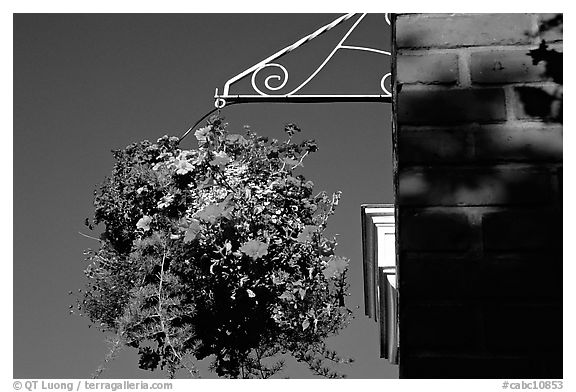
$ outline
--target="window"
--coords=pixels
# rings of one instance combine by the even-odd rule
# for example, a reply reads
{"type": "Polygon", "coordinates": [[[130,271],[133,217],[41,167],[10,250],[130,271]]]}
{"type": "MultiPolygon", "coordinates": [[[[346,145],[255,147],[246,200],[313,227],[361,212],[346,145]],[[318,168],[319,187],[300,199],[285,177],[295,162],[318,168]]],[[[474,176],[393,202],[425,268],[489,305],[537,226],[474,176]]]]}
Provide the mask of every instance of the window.
{"type": "Polygon", "coordinates": [[[398,300],[396,266],[395,228],[394,205],[390,204],[367,204],[361,206],[362,228],[363,258],[365,305],[365,311],[368,316],[379,322],[380,330],[380,349],[382,358],[386,358],[393,364],[398,364],[398,339],[397,304],[398,300]]]}

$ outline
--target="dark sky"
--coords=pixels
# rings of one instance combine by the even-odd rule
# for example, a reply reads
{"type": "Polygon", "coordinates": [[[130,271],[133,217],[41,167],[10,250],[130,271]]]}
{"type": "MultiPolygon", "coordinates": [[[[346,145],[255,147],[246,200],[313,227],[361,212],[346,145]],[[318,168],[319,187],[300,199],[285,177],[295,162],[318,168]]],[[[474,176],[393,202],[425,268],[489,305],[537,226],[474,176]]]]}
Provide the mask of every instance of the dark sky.
{"type": "MultiPolygon", "coordinates": [[[[14,19],[14,229],[14,378],[88,378],[106,354],[105,336],[94,328],[88,329],[88,320],[68,314],[68,305],[75,303],[68,291],[84,287],[82,250],[98,244],[77,234],[88,231],[82,222],[92,214],[93,189],[111,172],[113,161],[110,151],[144,139],[154,140],[165,134],[179,135],[213,107],[214,89],[243,70],[336,18],[337,14],[44,14],[15,14],[14,19]]],[[[301,138],[316,138],[320,150],[305,161],[304,175],[315,182],[317,191],[343,191],[342,201],[328,228],[339,235],[338,253],[351,259],[349,306],[357,315],[351,326],[329,342],[339,353],[356,358],[353,366],[341,368],[350,378],[397,378],[397,368],[380,359],[377,323],[363,315],[363,297],[360,210],[361,203],[392,202],[390,106],[382,103],[340,104],[248,104],[225,107],[222,112],[233,130],[242,131],[243,124],[264,135],[282,138],[284,124],[294,122],[304,130],[301,138]]],[[[378,93],[379,80],[389,69],[389,57],[347,50],[338,53],[309,88],[308,93],[378,93]]],[[[290,74],[290,83],[301,82],[346,30],[333,30],[334,35],[291,54],[285,64],[298,72],[290,74]]],[[[370,16],[349,43],[389,49],[389,29],[382,14],[370,16]]],[[[141,378],[165,376],[138,369],[136,352],[126,348],[104,374],[103,378],[141,378]]],[[[307,370],[290,362],[283,375],[293,378],[311,377],[307,370]]],[[[187,148],[196,147],[193,136],[182,143],[187,148]]]]}

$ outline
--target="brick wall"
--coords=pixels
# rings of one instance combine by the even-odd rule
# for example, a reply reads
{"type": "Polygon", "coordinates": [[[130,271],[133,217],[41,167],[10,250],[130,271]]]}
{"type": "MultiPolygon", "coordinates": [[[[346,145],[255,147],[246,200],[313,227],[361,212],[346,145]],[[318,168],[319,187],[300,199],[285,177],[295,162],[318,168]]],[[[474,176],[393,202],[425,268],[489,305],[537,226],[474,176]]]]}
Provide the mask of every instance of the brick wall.
{"type": "MultiPolygon", "coordinates": [[[[395,19],[396,84],[395,89],[395,157],[399,236],[400,376],[404,378],[562,378],[562,141],[561,102],[552,96],[559,87],[547,75],[543,64],[533,65],[527,51],[537,48],[541,37],[537,36],[539,22],[553,17],[547,14],[398,14],[395,19]]],[[[550,32],[544,36],[554,50],[562,51],[562,34],[550,32]]]]}

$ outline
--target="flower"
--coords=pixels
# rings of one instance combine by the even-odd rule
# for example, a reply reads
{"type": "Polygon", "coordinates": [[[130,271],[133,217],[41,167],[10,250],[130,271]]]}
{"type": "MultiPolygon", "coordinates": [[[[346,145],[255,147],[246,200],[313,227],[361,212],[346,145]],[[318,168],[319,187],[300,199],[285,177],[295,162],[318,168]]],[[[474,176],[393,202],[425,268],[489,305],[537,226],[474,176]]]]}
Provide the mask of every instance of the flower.
{"type": "Polygon", "coordinates": [[[152,220],[152,219],[150,216],[144,215],[137,223],[136,225],[137,229],[142,229],[145,231],[151,230],[150,229],[150,224],[152,220]]]}
{"type": "Polygon", "coordinates": [[[222,152],[218,152],[214,153],[214,158],[208,163],[211,165],[221,167],[225,166],[227,164],[233,160],[223,151],[222,152]]]}
{"type": "Polygon", "coordinates": [[[157,208],[162,209],[167,207],[171,204],[174,199],[174,195],[169,195],[162,197],[161,201],[157,203],[157,208]]]}
{"type": "Polygon", "coordinates": [[[176,158],[174,162],[174,166],[177,168],[176,173],[179,174],[183,175],[188,173],[189,172],[193,171],[194,167],[192,164],[191,164],[185,159],[176,158]]]}
{"type": "Polygon", "coordinates": [[[204,127],[199,129],[198,129],[194,134],[197,139],[199,143],[206,143],[207,141],[207,134],[209,133],[210,129],[210,127],[204,127]]]}

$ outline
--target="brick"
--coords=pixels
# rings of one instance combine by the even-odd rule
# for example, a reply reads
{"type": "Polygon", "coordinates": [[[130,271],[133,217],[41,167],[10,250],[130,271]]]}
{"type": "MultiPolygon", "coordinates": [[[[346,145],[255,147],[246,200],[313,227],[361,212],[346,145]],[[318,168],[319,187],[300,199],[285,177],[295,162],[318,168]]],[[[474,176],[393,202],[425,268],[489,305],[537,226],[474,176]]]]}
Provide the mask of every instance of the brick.
{"type": "Polygon", "coordinates": [[[478,127],[434,128],[422,128],[400,127],[398,144],[399,152],[398,158],[400,167],[418,164],[445,164],[478,162],[480,163],[525,162],[562,162],[563,156],[563,130],[561,125],[531,124],[491,124],[478,127]]]}
{"type": "Polygon", "coordinates": [[[463,252],[459,254],[440,255],[432,253],[413,255],[415,254],[400,253],[400,284],[403,300],[412,302],[416,300],[446,300],[464,298],[482,297],[486,286],[481,276],[482,264],[463,252]]]}
{"type": "Polygon", "coordinates": [[[557,203],[561,206],[562,206],[563,194],[563,167],[559,168],[557,173],[558,189],[558,199],[557,203]]]}
{"type": "Polygon", "coordinates": [[[550,28],[541,31],[539,37],[547,42],[554,42],[563,40],[563,25],[557,25],[557,16],[561,15],[563,14],[557,14],[549,13],[547,14],[542,14],[538,15],[539,26],[549,25],[550,28]]]}
{"type": "Polygon", "coordinates": [[[516,126],[506,125],[502,126],[488,126],[477,130],[473,133],[472,142],[475,152],[474,157],[479,162],[500,162],[504,161],[521,162],[562,162],[563,156],[563,139],[562,126],[516,126]]]}
{"type": "Polygon", "coordinates": [[[524,252],[486,255],[481,263],[482,267],[480,273],[484,288],[483,292],[485,300],[491,298],[500,302],[557,300],[561,302],[563,294],[562,287],[563,274],[562,257],[545,252],[532,251],[528,253],[524,252]]]}
{"type": "Polygon", "coordinates": [[[519,379],[562,378],[562,358],[555,358],[534,356],[530,357],[511,356],[506,357],[490,355],[473,357],[469,356],[448,356],[440,354],[421,356],[412,355],[408,350],[404,350],[400,347],[400,378],[421,379],[519,379]],[[549,365],[551,361],[555,363],[553,367],[549,365]]]}
{"type": "Polygon", "coordinates": [[[546,203],[552,201],[554,197],[551,180],[552,174],[544,170],[525,168],[501,168],[479,167],[475,168],[459,167],[447,167],[445,168],[417,168],[400,170],[399,177],[399,201],[401,205],[436,206],[460,206],[546,203]]]}
{"type": "Polygon", "coordinates": [[[489,251],[522,250],[548,250],[555,253],[549,255],[550,259],[562,251],[562,218],[561,211],[544,208],[539,209],[511,210],[490,213],[485,215],[482,220],[482,226],[484,242],[484,250],[489,251]]]}
{"type": "Polygon", "coordinates": [[[481,319],[479,319],[479,311],[468,304],[427,304],[425,305],[414,305],[403,307],[401,312],[400,324],[402,328],[401,340],[408,350],[424,350],[428,351],[437,350],[456,352],[478,352],[483,348],[483,344],[478,338],[481,334],[481,319]]]}
{"type": "Polygon", "coordinates": [[[562,304],[558,303],[532,303],[506,304],[496,303],[485,305],[484,316],[484,327],[488,351],[493,353],[516,354],[529,354],[535,352],[548,353],[548,356],[562,355],[562,304]]]}
{"type": "Polygon", "coordinates": [[[447,90],[425,89],[404,89],[399,93],[398,102],[398,123],[403,124],[447,124],[472,122],[487,123],[506,120],[504,90],[496,88],[487,89],[455,89],[447,90]]]}
{"type": "Polygon", "coordinates": [[[458,77],[458,59],[456,54],[435,54],[417,55],[399,54],[397,58],[398,81],[401,83],[419,83],[442,84],[456,84],[458,77]]]}
{"type": "Polygon", "coordinates": [[[468,218],[464,213],[448,211],[435,211],[405,210],[401,208],[400,215],[400,237],[399,235],[400,247],[403,250],[416,251],[462,251],[473,249],[475,244],[479,241],[476,227],[468,218]]]}
{"type": "Polygon", "coordinates": [[[402,297],[405,301],[424,300],[497,300],[502,301],[509,300],[562,299],[562,258],[553,259],[546,252],[532,252],[528,254],[522,253],[492,254],[481,257],[474,257],[465,253],[440,255],[432,253],[418,254],[401,254],[400,266],[401,264],[400,285],[402,289],[402,297]],[[541,266],[543,258],[548,260],[546,267],[541,266]]]}
{"type": "Polygon", "coordinates": [[[546,69],[544,63],[540,62],[537,66],[532,64],[532,59],[528,54],[528,49],[520,50],[497,50],[482,52],[472,53],[470,69],[472,82],[478,84],[487,84],[542,81],[551,79],[545,75],[546,69]]]}
{"type": "MultiPolygon", "coordinates": [[[[562,125],[562,104],[553,94],[555,86],[544,75],[544,64],[534,66],[527,52],[537,44],[535,21],[549,16],[517,14],[474,15],[398,15],[397,32],[399,92],[398,101],[399,230],[400,252],[400,378],[562,378],[562,213],[559,196],[562,188],[562,125]],[[459,80],[458,56],[470,53],[470,57],[460,64],[470,67],[470,80],[459,80]],[[499,48],[453,49],[472,46],[493,46],[499,48]],[[459,82],[472,88],[449,88],[459,82]],[[422,48],[437,48],[422,57],[423,52],[422,48]],[[516,118],[533,122],[512,121],[516,118]],[[532,83],[520,86],[511,83],[532,83]]],[[[551,32],[548,40],[561,40],[561,34],[551,32]]],[[[561,51],[559,42],[551,46],[561,51]]]]}
{"type": "Polygon", "coordinates": [[[543,119],[557,122],[561,122],[563,114],[562,111],[562,86],[547,86],[543,87],[525,86],[515,87],[515,101],[514,108],[517,118],[522,119],[543,119]]]}
{"type": "Polygon", "coordinates": [[[399,140],[398,144],[399,152],[398,157],[400,166],[412,164],[458,162],[467,161],[473,158],[469,152],[470,150],[465,130],[459,129],[436,129],[416,130],[406,129],[401,127],[399,133],[399,140]]]}
{"type": "Polygon", "coordinates": [[[532,41],[530,34],[534,34],[533,25],[534,16],[527,14],[478,14],[474,15],[459,14],[442,18],[435,17],[431,18],[426,15],[416,15],[398,16],[396,26],[396,36],[398,48],[439,47],[452,47],[469,46],[526,44],[532,41]]]}

